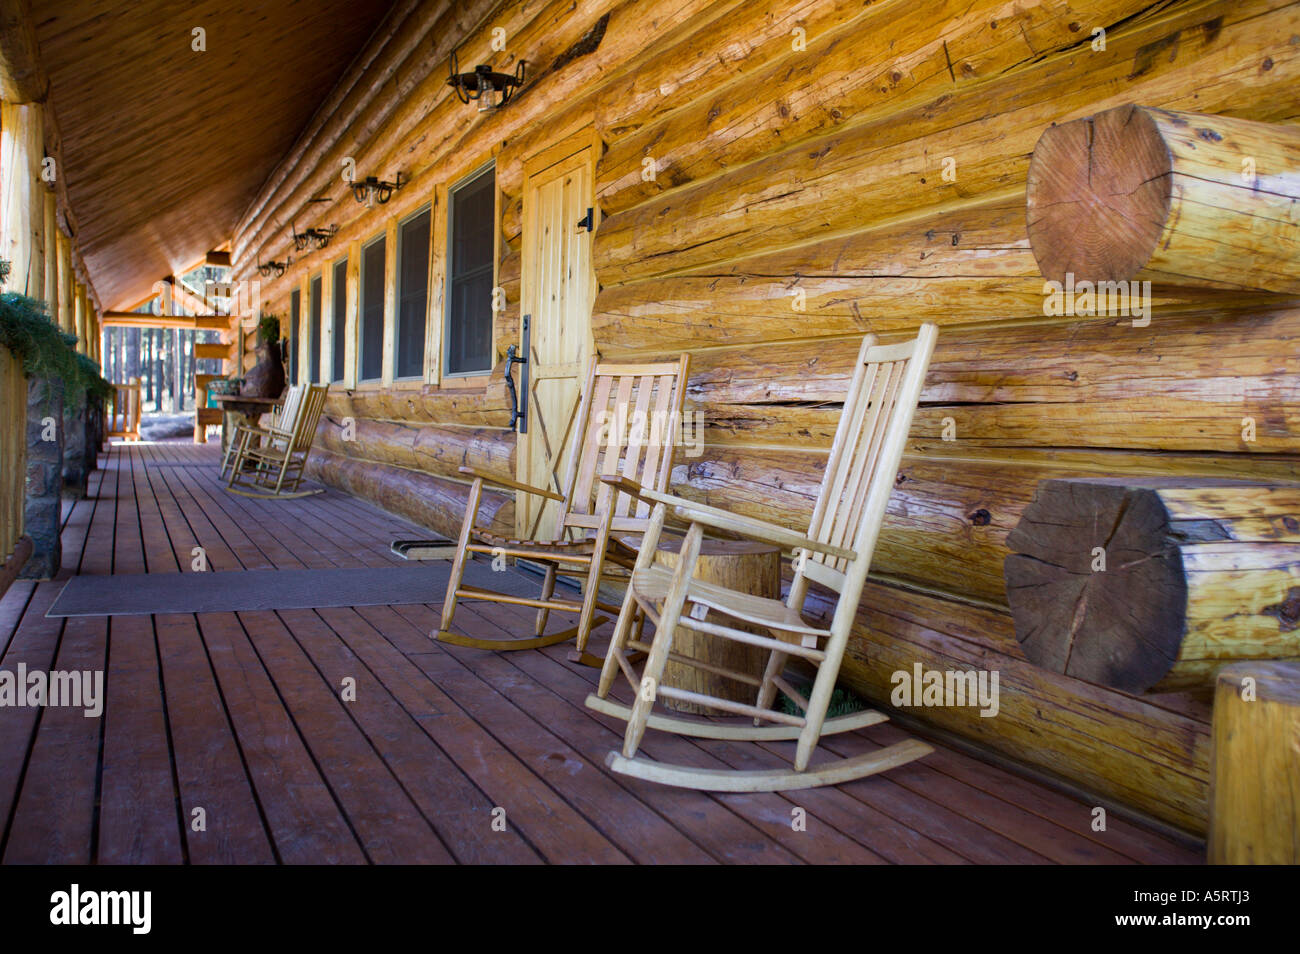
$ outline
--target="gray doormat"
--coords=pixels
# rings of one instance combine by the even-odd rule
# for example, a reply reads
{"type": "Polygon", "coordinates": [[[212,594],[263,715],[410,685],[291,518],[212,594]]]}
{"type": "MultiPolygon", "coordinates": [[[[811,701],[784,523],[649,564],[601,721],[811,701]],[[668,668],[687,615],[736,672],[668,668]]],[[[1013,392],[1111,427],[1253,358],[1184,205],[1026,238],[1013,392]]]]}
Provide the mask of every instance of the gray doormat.
{"type": "MultiPolygon", "coordinates": [[[[443,601],[450,570],[450,561],[412,566],[362,568],[130,574],[77,576],[69,580],[46,615],[50,617],[136,615],[221,612],[432,603],[443,601]]],[[[463,585],[521,596],[539,596],[541,579],[513,568],[495,573],[487,562],[474,562],[467,566],[463,585]]]]}

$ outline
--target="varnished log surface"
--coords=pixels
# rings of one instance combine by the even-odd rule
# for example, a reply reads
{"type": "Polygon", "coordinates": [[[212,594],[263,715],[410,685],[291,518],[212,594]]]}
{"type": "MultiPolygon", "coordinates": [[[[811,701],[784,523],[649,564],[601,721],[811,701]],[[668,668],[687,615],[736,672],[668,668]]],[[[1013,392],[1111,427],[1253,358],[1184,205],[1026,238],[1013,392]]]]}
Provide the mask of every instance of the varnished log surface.
{"type": "MultiPolygon", "coordinates": [[[[594,671],[567,662],[565,649],[505,656],[444,646],[426,638],[437,619],[438,605],[59,620],[43,616],[63,581],[18,584],[0,602],[0,665],[107,670],[104,719],[85,719],[79,709],[6,709],[0,728],[0,850],[4,863],[539,863],[1197,863],[1201,849],[1111,814],[1106,832],[1092,831],[1092,805],[948,747],[885,777],[793,795],[716,796],[639,784],[606,772],[602,759],[621,736],[621,723],[590,713],[580,702],[594,685],[594,671]],[[808,812],[807,830],[796,832],[789,823],[795,806],[808,812]],[[192,830],[191,810],[206,807],[206,832],[192,830]],[[492,831],[492,810],[506,809],[507,831],[492,831]],[[341,701],[340,686],[355,678],[356,702],[341,701]]],[[[204,546],[210,570],[386,566],[390,539],[419,534],[411,525],[334,491],[296,502],[253,501],[224,494],[216,481],[217,445],[164,444],[113,448],[86,498],[69,506],[65,529],[65,578],[73,573],[190,572],[191,549],[204,546]]],[[[651,756],[708,767],[771,765],[782,745],[751,747],[674,738],[650,742],[651,756]]],[[[466,623],[488,635],[531,625],[532,612],[465,605],[466,623]]],[[[859,754],[894,742],[900,731],[884,725],[833,739],[836,755],[859,754]]]]}

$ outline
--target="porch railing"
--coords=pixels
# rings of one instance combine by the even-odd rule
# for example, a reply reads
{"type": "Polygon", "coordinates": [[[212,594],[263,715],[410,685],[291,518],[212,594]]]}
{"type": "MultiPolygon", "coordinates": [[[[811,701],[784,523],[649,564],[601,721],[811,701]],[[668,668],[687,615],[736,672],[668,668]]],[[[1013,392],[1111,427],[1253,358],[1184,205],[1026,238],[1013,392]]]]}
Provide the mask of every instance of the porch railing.
{"type": "Polygon", "coordinates": [[[117,384],[107,421],[106,434],[108,438],[119,438],[140,441],[141,399],[141,383],[139,378],[132,378],[128,384],[117,384]]]}

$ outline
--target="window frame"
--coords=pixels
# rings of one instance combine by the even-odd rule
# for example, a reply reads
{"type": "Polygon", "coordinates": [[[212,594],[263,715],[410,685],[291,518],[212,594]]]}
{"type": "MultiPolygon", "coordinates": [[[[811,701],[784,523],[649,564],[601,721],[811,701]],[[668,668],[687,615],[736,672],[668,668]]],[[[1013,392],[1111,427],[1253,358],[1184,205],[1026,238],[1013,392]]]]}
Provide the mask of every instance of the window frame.
{"type": "Polygon", "coordinates": [[[324,333],[324,271],[319,271],[313,276],[307,278],[307,331],[305,345],[307,370],[305,384],[319,384],[324,353],[323,337],[324,333]]]}
{"type": "Polygon", "coordinates": [[[299,349],[301,345],[299,330],[301,315],[301,289],[296,287],[290,291],[288,310],[289,332],[287,336],[289,357],[288,381],[290,385],[295,385],[300,383],[298,379],[300,371],[299,349]]]}
{"type": "Polygon", "coordinates": [[[355,326],[355,386],[360,387],[381,387],[385,385],[384,364],[384,344],[388,334],[387,305],[389,294],[387,275],[390,265],[388,230],[384,229],[368,240],[361,243],[358,262],[357,315],[355,326]],[[367,303],[366,296],[366,280],[367,252],[380,242],[384,242],[384,280],[381,294],[380,311],[381,332],[378,338],[379,358],[379,373],[373,377],[364,377],[366,353],[365,336],[367,303]]]}
{"type": "Polygon", "coordinates": [[[347,333],[348,280],[349,254],[328,265],[330,278],[330,300],[329,336],[331,344],[329,351],[329,383],[344,385],[347,379],[346,349],[347,333]],[[339,288],[338,271],[341,265],[343,272],[343,280],[339,288]],[[342,313],[342,322],[338,321],[340,309],[342,313]],[[336,368],[338,372],[337,378],[335,374],[336,368]]]}
{"type": "Polygon", "coordinates": [[[475,379],[489,376],[495,363],[497,314],[489,310],[489,356],[487,368],[473,371],[449,371],[450,330],[455,275],[454,270],[454,247],[456,194],[488,174],[493,177],[493,247],[491,267],[492,289],[496,289],[499,264],[499,189],[496,182],[496,160],[489,160],[448,187],[446,204],[445,243],[442,258],[443,274],[441,332],[438,349],[438,366],[440,382],[448,386],[479,384],[475,379]]]}
{"type": "Polygon", "coordinates": [[[432,304],[434,290],[432,268],[434,249],[434,230],[435,226],[433,202],[429,201],[397,221],[395,229],[396,234],[394,264],[394,311],[389,344],[392,354],[392,383],[423,383],[429,376],[429,342],[432,331],[431,320],[434,311],[432,304]],[[400,376],[398,370],[400,363],[400,331],[402,296],[402,274],[405,227],[425,213],[429,217],[429,236],[425,269],[424,342],[421,349],[419,370],[416,374],[400,376]]]}

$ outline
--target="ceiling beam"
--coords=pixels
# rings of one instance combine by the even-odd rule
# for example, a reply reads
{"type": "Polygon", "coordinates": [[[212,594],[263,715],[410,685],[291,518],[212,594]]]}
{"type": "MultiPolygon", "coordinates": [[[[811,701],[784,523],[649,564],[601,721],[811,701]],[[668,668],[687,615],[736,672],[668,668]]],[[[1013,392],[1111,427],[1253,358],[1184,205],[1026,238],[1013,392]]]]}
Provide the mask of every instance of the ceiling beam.
{"type": "Polygon", "coordinates": [[[231,316],[215,315],[181,316],[159,316],[146,313],[108,311],[101,314],[100,323],[102,327],[170,328],[226,331],[232,327],[232,322],[238,319],[231,316]]]}

